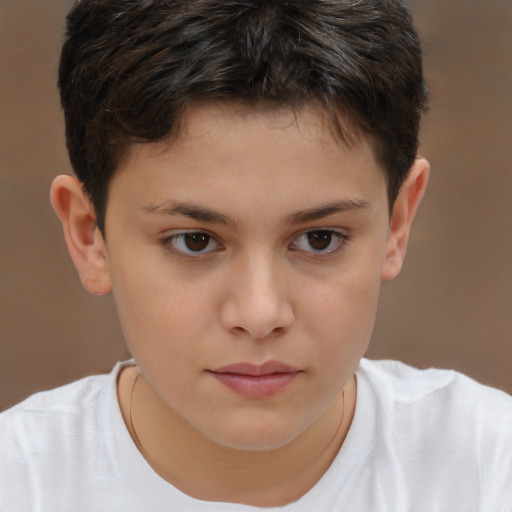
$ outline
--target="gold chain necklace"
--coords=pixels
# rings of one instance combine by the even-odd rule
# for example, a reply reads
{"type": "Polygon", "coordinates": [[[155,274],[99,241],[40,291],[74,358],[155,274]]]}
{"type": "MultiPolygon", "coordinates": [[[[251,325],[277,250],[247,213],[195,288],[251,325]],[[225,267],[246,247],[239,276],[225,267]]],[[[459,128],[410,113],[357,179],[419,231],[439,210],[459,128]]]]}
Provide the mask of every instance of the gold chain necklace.
{"type": "Polygon", "coordinates": [[[129,406],[129,418],[131,431],[135,439],[137,445],[149,463],[151,459],[148,454],[138,436],[134,426],[132,412],[132,406],[134,393],[137,382],[142,373],[139,371],[136,376],[131,390],[129,406]]]}
{"type": "MultiPolygon", "coordinates": [[[[136,385],[138,380],[141,375],[140,370],[134,380],[132,387],[130,396],[129,409],[129,418],[131,431],[134,437],[136,444],[146,459],[150,464],[154,466],[158,466],[149,454],[142,443],[136,432],[133,421],[132,408],[133,398],[136,385]]],[[[345,389],[343,389],[342,394],[342,413],[340,421],[336,430],[329,442],[316,458],[320,457],[331,445],[338,436],[342,426],[345,413],[345,389]]]]}

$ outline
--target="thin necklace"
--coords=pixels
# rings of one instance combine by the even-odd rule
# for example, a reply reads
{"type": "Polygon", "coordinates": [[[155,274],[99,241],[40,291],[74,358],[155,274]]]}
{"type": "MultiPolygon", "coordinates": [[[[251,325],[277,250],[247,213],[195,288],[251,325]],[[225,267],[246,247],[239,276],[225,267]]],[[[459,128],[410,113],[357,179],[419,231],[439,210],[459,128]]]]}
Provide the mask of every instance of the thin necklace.
{"type": "Polygon", "coordinates": [[[151,459],[148,454],[138,436],[134,426],[132,412],[132,407],[135,388],[138,380],[141,374],[140,370],[136,376],[131,390],[129,408],[129,418],[131,430],[135,439],[137,445],[149,463],[151,459]]]}
{"type": "MultiPolygon", "coordinates": [[[[137,382],[141,374],[140,370],[136,376],[131,390],[129,408],[129,418],[131,430],[135,439],[137,445],[142,453],[146,459],[150,464],[154,466],[158,466],[149,454],[142,443],[136,432],[133,421],[132,408],[134,392],[137,382]]],[[[336,430],[334,434],[323,450],[314,458],[316,459],[322,455],[331,445],[338,436],[342,426],[345,413],[345,388],[342,391],[342,413],[340,421],[336,430]]]]}

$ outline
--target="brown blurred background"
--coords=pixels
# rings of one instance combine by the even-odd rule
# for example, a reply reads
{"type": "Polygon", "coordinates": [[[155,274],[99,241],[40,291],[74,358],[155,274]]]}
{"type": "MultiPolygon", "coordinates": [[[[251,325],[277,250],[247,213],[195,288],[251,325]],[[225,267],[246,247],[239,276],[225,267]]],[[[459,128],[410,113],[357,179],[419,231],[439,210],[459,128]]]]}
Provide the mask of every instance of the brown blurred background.
{"type": "MultiPolygon", "coordinates": [[[[424,123],[422,153],[430,159],[433,169],[429,191],[417,217],[406,264],[400,278],[384,285],[373,343],[368,355],[375,358],[397,358],[417,366],[456,368],[486,383],[512,392],[512,129],[512,0],[409,0],[424,42],[426,73],[433,98],[431,112],[424,123]]],[[[38,390],[53,387],[91,373],[108,371],[116,361],[127,357],[111,297],[91,297],[83,290],[66,251],[60,227],[47,199],[52,176],[70,171],[63,140],[63,124],[56,89],[56,72],[59,48],[70,0],[0,0],[0,410],[38,390]]]]}

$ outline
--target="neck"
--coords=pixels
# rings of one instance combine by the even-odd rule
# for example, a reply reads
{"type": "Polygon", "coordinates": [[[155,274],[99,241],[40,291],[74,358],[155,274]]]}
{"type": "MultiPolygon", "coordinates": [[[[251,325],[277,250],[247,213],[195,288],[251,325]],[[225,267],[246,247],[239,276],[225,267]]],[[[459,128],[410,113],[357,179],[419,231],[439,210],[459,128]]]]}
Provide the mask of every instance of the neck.
{"type": "Polygon", "coordinates": [[[296,500],[314,486],[326,471],[336,456],[346,436],[354,413],[356,392],[354,377],[349,381],[342,392],[316,422],[290,442],[278,448],[270,450],[240,450],[222,446],[206,437],[163,403],[136,369],[124,381],[124,401],[120,377],[119,390],[121,407],[125,421],[138,448],[147,461],[158,474],[186,494],[202,500],[234,502],[258,506],[279,506],[296,500]]]}

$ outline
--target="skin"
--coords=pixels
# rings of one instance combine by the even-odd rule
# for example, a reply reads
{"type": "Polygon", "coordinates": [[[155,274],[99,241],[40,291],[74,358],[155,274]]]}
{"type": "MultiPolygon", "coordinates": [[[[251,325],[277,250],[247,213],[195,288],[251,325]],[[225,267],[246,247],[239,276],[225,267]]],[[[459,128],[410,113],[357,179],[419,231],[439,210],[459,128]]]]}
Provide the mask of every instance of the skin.
{"type": "Polygon", "coordinates": [[[398,275],[404,258],[411,223],[428,181],[428,163],[417,159],[389,217],[385,178],[366,139],[349,148],[331,135],[322,111],[307,107],[296,117],[287,109],[242,111],[228,105],[202,105],[189,110],[180,139],[169,144],[133,144],[112,180],[107,209],[105,239],[96,228],[94,212],[75,177],[58,176],[52,187],[52,203],[63,223],[68,248],[87,290],[95,294],[113,292],[126,341],[138,365],[121,373],[118,386],[121,409],[136,444],[156,472],[183,491],[200,499],[238,502],[263,506],[283,505],[299,498],[321,478],[338,452],[350,426],[356,402],[355,371],[368,346],[375,319],[381,281],[398,275]],[[240,362],[258,365],[275,360],[298,369],[297,373],[281,391],[264,398],[246,397],[224,385],[211,371],[240,362]],[[137,435],[131,430],[130,413],[137,435]]]}

